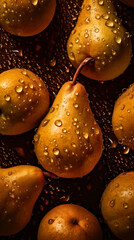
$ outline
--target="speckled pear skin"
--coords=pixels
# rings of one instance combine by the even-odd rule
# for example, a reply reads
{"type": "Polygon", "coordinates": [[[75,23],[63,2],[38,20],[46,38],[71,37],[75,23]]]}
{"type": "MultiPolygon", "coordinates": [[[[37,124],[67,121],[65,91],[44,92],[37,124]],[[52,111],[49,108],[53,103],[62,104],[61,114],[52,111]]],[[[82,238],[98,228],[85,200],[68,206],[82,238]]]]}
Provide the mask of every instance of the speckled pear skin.
{"type": "Polygon", "coordinates": [[[38,159],[41,164],[46,170],[51,172],[61,177],[66,178],[72,178],[81,177],[91,172],[99,160],[101,156],[102,152],[102,135],[101,130],[94,118],[93,114],[89,105],[88,96],[86,91],[83,85],[79,83],[73,85],[71,81],[64,84],[60,90],[49,112],[44,119],[40,125],[36,134],[34,138],[35,142],[35,152],[38,159]]]}
{"type": "Polygon", "coordinates": [[[17,135],[28,131],[37,126],[47,112],[49,105],[49,93],[42,79],[32,72],[26,69],[22,69],[14,68],[15,69],[7,70],[0,74],[0,133],[4,135],[17,135]]]}
{"type": "Polygon", "coordinates": [[[40,168],[28,165],[23,165],[4,169],[0,169],[0,236],[9,236],[17,233],[23,229],[31,219],[33,208],[37,199],[39,196],[41,192],[44,185],[44,177],[43,173],[40,168]]]}
{"type": "Polygon", "coordinates": [[[113,130],[117,138],[124,144],[134,150],[134,84],[132,84],[125,92],[120,95],[115,104],[112,117],[112,122],[113,130]]]}
{"type": "Polygon", "coordinates": [[[19,0],[1,0],[0,3],[0,25],[8,32],[12,34],[25,37],[30,36],[32,36],[37,34],[44,30],[50,23],[51,22],[55,12],[56,6],[56,0],[21,0],[21,5],[19,0]]]}
{"type": "Polygon", "coordinates": [[[82,74],[91,79],[104,81],[111,80],[117,77],[124,72],[130,63],[131,58],[132,54],[132,49],[131,40],[128,33],[122,24],[120,19],[118,17],[114,7],[111,1],[107,0],[85,0],[83,3],[82,8],[75,27],[72,31],[68,40],[67,45],[67,50],[69,59],[76,69],[82,61],[87,57],[91,56],[95,61],[86,65],[81,72],[82,74]]]}
{"type": "Polygon", "coordinates": [[[103,216],[105,220],[112,232],[115,236],[122,240],[133,240],[134,238],[134,190],[133,192],[134,186],[134,171],[131,172],[123,173],[119,175],[110,182],[107,186],[102,196],[101,203],[101,209],[103,216]]]}

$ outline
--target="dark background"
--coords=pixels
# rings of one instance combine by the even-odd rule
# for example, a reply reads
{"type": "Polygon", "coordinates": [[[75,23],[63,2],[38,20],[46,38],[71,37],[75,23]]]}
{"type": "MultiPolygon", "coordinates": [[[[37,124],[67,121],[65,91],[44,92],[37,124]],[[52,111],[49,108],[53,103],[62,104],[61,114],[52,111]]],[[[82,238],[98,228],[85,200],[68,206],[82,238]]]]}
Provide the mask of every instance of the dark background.
{"type": "MultiPolygon", "coordinates": [[[[100,209],[100,200],[106,184],[120,173],[124,171],[134,170],[134,152],[123,145],[119,144],[112,131],[111,120],[114,103],[118,97],[134,80],[134,59],[132,58],[130,65],[123,75],[114,80],[103,83],[88,79],[80,74],[78,79],[85,87],[89,95],[91,107],[97,121],[102,129],[104,142],[104,151],[99,163],[91,173],[80,179],[53,179],[47,178],[46,183],[40,196],[35,205],[30,223],[18,234],[8,237],[0,237],[0,240],[36,240],[38,227],[43,216],[52,208],[60,204],[69,203],[78,204],[86,208],[96,215],[102,225],[104,240],[117,240],[109,231],[103,220],[100,209]]],[[[16,67],[29,69],[40,76],[47,85],[51,98],[51,104],[63,83],[72,79],[75,70],[70,63],[67,55],[66,46],[67,40],[72,29],[75,25],[79,13],[82,0],[57,0],[57,6],[55,15],[53,20],[46,30],[39,34],[33,37],[29,37],[25,38],[17,37],[5,32],[1,27],[0,30],[0,72],[16,67]]],[[[18,136],[4,136],[0,135],[0,163],[1,167],[8,167],[25,164],[35,165],[41,167],[34,153],[33,137],[35,133],[36,129],[18,136]]],[[[119,17],[123,18],[123,23],[131,35],[134,44],[134,9],[126,6],[115,0],[114,3],[119,17]]]]}

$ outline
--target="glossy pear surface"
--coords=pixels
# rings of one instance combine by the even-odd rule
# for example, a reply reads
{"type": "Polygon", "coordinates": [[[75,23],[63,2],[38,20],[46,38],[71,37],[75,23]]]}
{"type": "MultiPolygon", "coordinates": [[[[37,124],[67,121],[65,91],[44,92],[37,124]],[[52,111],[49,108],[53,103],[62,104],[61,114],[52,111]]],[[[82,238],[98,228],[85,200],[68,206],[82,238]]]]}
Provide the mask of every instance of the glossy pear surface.
{"type": "Polygon", "coordinates": [[[38,240],[91,240],[102,240],[102,231],[99,223],[96,217],[90,212],[86,209],[80,206],[72,204],[64,204],[56,207],[51,210],[45,215],[40,224],[38,232],[38,240]]]}
{"type": "Polygon", "coordinates": [[[133,171],[131,172],[123,173],[118,176],[109,183],[106,188],[102,196],[101,204],[101,208],[104,219],[115,236],[122,240],[133,240],[134,238],[134,173],[133,171]]]}
{"type": "Polygon", "coordinates": [[[134,7],[134,1],[132,0],[120,0],[120,1],[129,6],[134,7]]]}
{"type": "Polygon", "coordinates": [[[117,138],[124,144],[128,146],[132,149],[134,150],[134,84],[133,84],[124,92],[123,92],[117,100],[115,104],[112,119],[112,124],[114,132],[117,138]]]}
{"type": "Polygon", "coordinates": [[[39,33],[45,29],[48,26],[52,19],[54,15],[56,7],[56,0],[23,0],[19,1],[11,0],[1,0],[0,3],[0,25],[8,32],[15,35],[22,36],[32,36],[39,33]]]}
{"type": "Polygon", "coordinates": [[[95,120],[92,112],[89,105],[88,96],[84,86],[79,83],[73,85],[72,82],[68,82],[63,85],[58,94],[49,112],[44,119],[40,125],[37,133],[34,138],[35,144],[35,152],[38,159],[42,166],[47,170],[61,177],[68,178],[82,177],[90,172],[95,166],[99,160],[101,156],[102,152],[102,135],[101,130],[95,120]]]}
{"type": "Polygon", "coordinates": [[[44,82],[36,75],[30,71],[25,69],[19,69],[15,68],[15,69],[8,70],[0,74],[0,133],[4,135],[15,135],[23,133],[28,131],[36,126],[42,119],[48,110],[49,104],[49,94],[44,82]]]}
{"type": "Polygon", "coordinates": [[[117,77],[125,71],[129,64],[131,59],[132,51],[131,41],[128,33],[122,25],[121,21],[118,17],[114,7],[112,1],[106,0],[101,1],[97,0],[84,0],[82,7],[76,26],[70,35],[67,45],[67,49],[69,58],[73,65],[77,68],[84,59],[91,56],[94,60],[94,62],[87,64],[83,69],[81,73],[87,77],[92,79],[104,81],[113,79],[117,77]]]}
{"type": "Polygon", "coordinates": [[[23,165],[21,166],[13,167],[5,169],[0,169],[0,236],[8,236],[16,233],[22,230],[30,220],[32,215],[32,211],[35,203],[38,197],[41,192],[44,185],[44,177],[43,172],[39,168],[32,166],[23,165]]]}

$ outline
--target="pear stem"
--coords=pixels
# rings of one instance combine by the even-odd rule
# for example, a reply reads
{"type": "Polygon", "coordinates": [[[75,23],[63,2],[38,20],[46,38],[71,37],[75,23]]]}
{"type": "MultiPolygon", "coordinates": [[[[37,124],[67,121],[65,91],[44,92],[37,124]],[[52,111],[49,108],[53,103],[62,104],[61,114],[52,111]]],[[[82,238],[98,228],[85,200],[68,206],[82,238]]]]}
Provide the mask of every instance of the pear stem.
{"type": "Polygon", "coordinates": [[[43,172],[43,173],[45,177],[49,177],[53,179],[58,179],[59,177],[51,173],[44,171],[43,172]]]}
{"type": "Polygon", "coordinates": [[[74,85],[79,74],[82,69],[86,64],[90,62],[90,63],[94,62],[94,59],[92,57],[88,57],[86,58],[81,62],[76,71],[73,78],[72,83],[74,85]]]}

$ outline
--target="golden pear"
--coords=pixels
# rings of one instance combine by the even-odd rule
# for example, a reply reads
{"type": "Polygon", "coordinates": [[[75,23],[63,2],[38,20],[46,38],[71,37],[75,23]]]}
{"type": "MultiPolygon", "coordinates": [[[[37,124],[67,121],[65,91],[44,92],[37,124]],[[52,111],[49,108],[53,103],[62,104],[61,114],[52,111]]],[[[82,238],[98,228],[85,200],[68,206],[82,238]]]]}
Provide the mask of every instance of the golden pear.
{"type": "Polygon", "coordinates": [[[30,71],[25,69],[19,69],[15,68],[15,69],[8,70],[0,74],[0,133],[4,135],[15,135],[23,133],[28,131],[36,126],[41,120],[48,110],[49,104],[49,94],[44,82],[36,75],[30,71]]]}
{"type": "Polygon", "coordinates": [[[80,206],[72,204],[64,204],[56,207],[50,210],[44,217],[41,222],[39,226],[38,235],[38,240],[90,240],[102,240],[102,231],[99,223],[96,217],[90,212],[86,209],[80,206]]]}
{"type": "Polygon", "coordinates": [[[13,0],[1,0],[0,3],[0,23],[3,28],[8,32],[15,35],[22,36],[32,36],[39,33],[45,29],[50,23],[54,15],[56,7],[56,0],[23,0],[19,1],[13,0]]]}
{"type": "Polygon", "coordinates": [[[82,61],[87,57],[91,57],[93,61],[85,66],[82,71],[82,74],[89,78],[97,80],[105,81],[113,79],[117,77],[124,72],[130,63],[131,58],[132,54],[132,46],[130,38],[128,33],[121,23],[121,19],[118,18],[117,14],[113,5],[112,1],[106,0],[84,0],[79,17],[77,23],[75,27],[71,33],[67,45],[67,49],[69,58],[74,67],[77,68],[82,61]]]}
{"type": "Polygon", "coordinates": [[[18,233],[20,231],[25,227],[30,220],[32,215],[32,211],[35,203],[41,192],[44,185],[44,177],[43,172],[39,168],[32,166],[24,165],[20,165],[22,166],[13,167],[5,169],[0,169],[0,236],[7,236],[18,233]]]}
{"type": "Polygon", "coordinates": [[[95,119],[90,107],[88,99],[88,95],[83,85],[77,82],[75,85],[75,78],[78,73],[78,71],[75,76],[73,81],[66,82],[62,87],[57,95],[55,100],[50,110],[46,116],[41,123],[36,134],[34,138],[35,144],[35,152],[38,159],[41,164],[46,170],[64,178],[72,178],[81,177],[91,172],[99,160],[102,154],[103,143],[101,130],[95,119]]]}
{"type": "Polygon", "coordinates": [[[134,150],[134,84],[133,84],[124,92],[123,92],[117,100],[114,107],[112,118],[112,124],[114,132],[117,138],[125,145],[129,147],[134,150]]]}
{"type": "Polygon", "coordinates": [[[103,216],[105,220],[112,232],[115,236],[122,240],[133,240],[134,238],[134,186],[134,172],[132,171],[133,172],[123,173],[121,174],[111,181],[107,186],[102,196],[101,203],[101,208],[103,216]]]}

